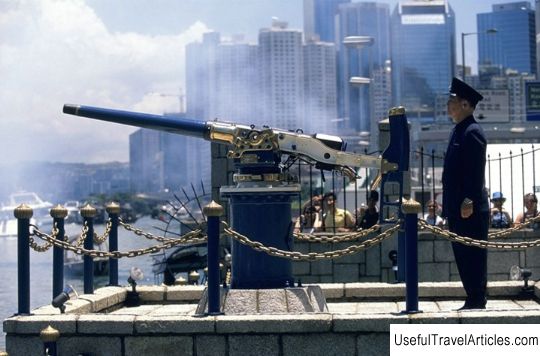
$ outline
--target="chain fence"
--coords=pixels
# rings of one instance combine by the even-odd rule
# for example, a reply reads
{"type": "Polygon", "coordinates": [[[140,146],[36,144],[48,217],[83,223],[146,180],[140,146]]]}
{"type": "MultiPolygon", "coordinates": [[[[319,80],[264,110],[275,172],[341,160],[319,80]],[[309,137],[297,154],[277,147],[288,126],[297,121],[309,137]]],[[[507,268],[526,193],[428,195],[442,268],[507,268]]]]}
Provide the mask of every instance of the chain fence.
{"type": "MultiPolygon", "coordinates": [[[[372,247],[391,237],[394,233],[402,227],[402,222],[397,222],[392,225],[375,225],[368,229],[337,235],[319,233],[315,234],[297,233],[293,234],[296,239],[303,242],[328,244],[358,241],[384,228],[384,231],[361,242],[341,249],[324,252],[317,252],[303,253],[296,251],[288,251],[265,245],[260,242],[252,240],[246,236],[232,229],[227,223],[222,221],[222,233],[220,237],[229,237],[255,250],[275,257],[288,258],[294,261],[313,261],[325,259],[332,259],[354,254],[372,247]]],[[[44,252],[54,246],[67,250],[79,255],[88,255],[94,258],[100,257],[111,258],[135,257],[159,252],[180,245],[206,243],[208,238],[205,233],[205,227],[187,233],[177,238],[170,238],[150,233],[119,220],[119,226],[135,235],[160,243],[153,246],[124,252],[116,251],[106,251],[91,249],[84,249],[82,246],[89,230],[87,223],[83,226],[81,235],[70,244],[67,235],[62,239],[57,239],[59,231],[55,223],[50,234],[42,233],[37,226],[31,225],[29,244],[31,248],[38,252],[44,252]],[[35,236],[43,240],[45,244],[38,244],[34,238],[35,236]]],[[[418,220],[419,229],[431,232],[435,235],[451,241],[474,247],[507,250],[519,250],[540,246],[540,238],[532,241],[511,242],[491,241],[489,240],[504,238],[533,224],[540,221],[540,216],[528,220],[511,228],[488,234],[488,241],[477,240],[469,237],[462,236],[439,227],[430,225],[423,219],[418,220]]],[[[94,242],[104,243],[110,234],[112,223],[109,218],[103,234],[98,236],[94,233],[94,242]]]]}
{"type": "Polygon", "coordinates": [[[474,239],[469,237],[465,237],[436,226],[429,225],[425,220],[419,220],[418,222],[419,228],[427,230],[437,236],[439,236],[448,240],[469,246],[477,247],[487,249],[487,248],[505,250],[521,250],[533,247],[537,247],[540,246],[540,239],[529,241],[511,242],[489,241],[491,239],[506,237],[511,234],[524,228],[535,222],[540,221],[540,216],[529,220],[524,223],[516,225],[515,227],[506,229],[500,232],[493,233],[488,235],[488,241],[474,239]]]}

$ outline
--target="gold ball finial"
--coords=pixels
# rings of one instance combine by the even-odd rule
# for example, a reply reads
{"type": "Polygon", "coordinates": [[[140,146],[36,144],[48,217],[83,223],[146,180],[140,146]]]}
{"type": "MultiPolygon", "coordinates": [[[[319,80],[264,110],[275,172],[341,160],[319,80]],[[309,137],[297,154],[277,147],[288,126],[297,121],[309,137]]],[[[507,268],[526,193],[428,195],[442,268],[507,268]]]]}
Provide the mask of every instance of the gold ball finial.
{"type": "Polygon", "coordinates": [[[413,199],[404,199],[402,205],[402,212],[405,214],[417,214],[421,212],[421,204],[413,199]]]}
{"type": "Polygon", "coordinates": [[[97,211],[94,207],[89,204],[87,204],[81,208],[80,211],[81,216],[85,218],[92,218],[96,216],[97,215],[97,211]]]}
{"type": "Polygon", "coordinates": [[[5,351],[0,351],[0,356],[8,356],[8,353],[5,351]]]}
{"type": "Polygon", "coordinates": [[[402,106],[397,106],[399,107],[394,107],[389,110],[389,116],[404,115],[405,115],[405,108],[402,106]]]}
{"type": "Polygon", "coordinates": [[[196,271],[194,270],[189,273],[188,278],[190,282],[195,282],[199,280],[200,274],[196,271]]]}
{"type": "Polygon", "coordinates": [[[210,203],[203,208],[203,213],[207,216],[222,216],[224,211],[223,207],[214,201],[212,200],[210,203]]]}
{"type": "Polygon", "coordinates": [[[45,329],[41,330],[40,335],[41,340],[44,342],[55,342],[59,339],[60,335],[59,331],[51,326],[52,325],[48,325],[45,329]]]}
{"type": "Polygon", "coordinates": [[[51,207],[50,214],[52,216],[50,217],[63,219],[63,218],[67,217],[68,213],[68,210],[64,207],[61,205],[59,204],[52,208],[51,207]]]}
{"type": "Polygon", "coordinates": [[[15,218],[20,219],[30,219],[33,215],[33,209],[29,206],[24,203],[20,205],[14,210],[14,214],[15,218]]]}
{"type": "Polygon", "coordinates": [[[115,202],[110,202],[110,203],[106,205],[106,210],[108,214],[113,214],[117,215],[119,214],[121,209],[119,204],[115,202]]]}

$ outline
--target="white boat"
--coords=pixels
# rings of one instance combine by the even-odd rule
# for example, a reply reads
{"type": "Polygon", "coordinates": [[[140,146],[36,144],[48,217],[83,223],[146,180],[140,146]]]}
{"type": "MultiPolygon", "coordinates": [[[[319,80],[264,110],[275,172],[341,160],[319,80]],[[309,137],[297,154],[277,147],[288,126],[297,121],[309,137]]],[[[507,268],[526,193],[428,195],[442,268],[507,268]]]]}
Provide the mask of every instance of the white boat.
{"type": "Polygon", "coordinates": [[[53,207],[52,203],[42,200],[35,192],[19,192],[10,195],[7,204],[0,206],[0,237],[17,236],[17,220],[14,216],[14,210],[23,203],[33,209],[33,216],[30,222],[38,226],[47,225],[52,225],[52,219],[49,210],[53,207]]]}

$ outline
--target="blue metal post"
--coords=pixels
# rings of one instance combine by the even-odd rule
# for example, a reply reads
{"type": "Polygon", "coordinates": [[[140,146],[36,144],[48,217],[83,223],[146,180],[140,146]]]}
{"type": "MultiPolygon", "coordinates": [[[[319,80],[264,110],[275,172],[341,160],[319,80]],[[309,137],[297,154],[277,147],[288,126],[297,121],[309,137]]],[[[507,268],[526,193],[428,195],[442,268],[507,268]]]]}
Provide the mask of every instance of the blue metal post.
{"type": "MultiPolygon", "coordinates": [[[[61,247],[53,246],[53,276],[52,297],[53,299],[63,291],[64,285],[64,251],[61,247]]],[[[65,235],[65,226],[64,228],[65,219],[68,213],[67,209],[60,205],[56,205],[58,206],[51,208],[50,214],[53,219],[54,224],[58,230],[58,235],[57,233],[56,239],[62,241],[65,235]]]]}
{"type": "Polygon", "coordinates": [[[49,325],[44,329],[40,331],[40,337],[43,342],[43,354],[46,356],[57,356],[57,342],[59,338],[60,334],[58,330],[49,325]]]}
{"type": "MultiPolygon", "coordinates": [[[[97,213],[96,209],[89,204],[88,204],[81,208],[80,212],[88,228],[87,235],[84,241],[84,249],[89,250],[93,250],[93,245],[94,231],[93,220],[97,213]]],[[[88,255],[84,255],[83,260],[84,282],[84,294],[93,294],[94,290],[93,283],[93,275],[94,267],[93,258],[88,255]]]]}
{"type": "Polygon", "coordinates": [[[398,266],[397,275],[397,282],[406,282],[406,254],[405,250],[406,242],[406,233],[404,229],[400,228],[397,236],[398,240],[397,257],[398,266]]]}
{"type": "Polygon", "coordinates": [[[223,210],[222,206],[213,201],[211,203],[204,207],[203,211],[207,218],[207,230],[208,240],[207,249],[208,285],[208,314],[211,315],[221,314],[220,309],[220,279],[219,256],[219,250],[220,218],[223,214],[223,210]]]}
{"type": "MultiPolygon", "coordinates": [[[[109,235],[109,252],[118,251],[118,230],[119,220],[120,206],[116,203],[112,202],[106,206],[106,210],[109,215],[111,222],[111,227],[109,235]]],[[[118,259],[114,258],[109,258],[109,286],[118,286],[118,259]]]]}
{"type": "Polygon", "coordinates": [[[23,203],[14,210],[14,215],[18,220],[18,300],[18,314],[30,314],[30,248],[29,244],[30,228],[30,220],[33,215],[33,209],[23,203]]]}
{"type": "Polygon", "coordinates": [[[405,313],[415,313],[419,312],[418,299],[418,227],[418,215],[421,210],[421,205],[412,199],[403,202],[402,209],[405,216],[405,231],[406,243],[405,248],[406,280],[406,308],[405,313]]]}

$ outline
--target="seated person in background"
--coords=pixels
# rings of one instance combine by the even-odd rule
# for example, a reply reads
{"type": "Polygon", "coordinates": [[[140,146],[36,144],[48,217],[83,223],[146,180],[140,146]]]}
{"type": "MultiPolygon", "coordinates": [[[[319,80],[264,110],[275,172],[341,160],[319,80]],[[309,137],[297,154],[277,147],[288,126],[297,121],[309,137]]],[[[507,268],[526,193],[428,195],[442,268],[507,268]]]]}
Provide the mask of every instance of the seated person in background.
{"type": "Polygon", "coordinates": [[[304,204],[302,209],[302,213],[297,220],[295,224],[294,232],[306,232],[311,233],[320,230],[322,226],[321,215],[320,217],[321,205],[321,198],[318,194],[310,200],[304,204]]]}
{"type": "Polygon", "coordinates": [[[512,220],[509,214],[503,207],[503,205],[506,199],[501,192],[494,192],[492,196],[491,203],[492,201],[494,207],[491,210],[490,219],[492,228],[507,228],[512,227],[512,220]]]}
{"type": "MultiPolygon", "coordinates": [[[[523,200],[526,211],[518,214],[515,220],[515,223],[518,224],[524,223],[527,219],[533,218],[539,215],[537,207],[537,199],[536,195],[532,193],[529,193],[524,196],[524,200],[523,200]]],[[[539,223],[536,223],[531,227],[536,228],[540,225],[539,223]]]]}
{"type": "Polygon", "coordinates": [[[354,221],[351,213],[344,209],[340,209],[336,207],[336,202],[337,198],[334,192],[329,192],[323,195],[323,231],[330,232],[346,232],[350,231],[354,226],[354,221]]]}
{"type": "Polygon", "coordinates": [[[367,207],[361,207],[357,212],[357,216],[356,227],[362,229],[367,229],[378,223],[379,217],[379,213],[377,208],[377,204],[379,199],[379,195],[377,191],[371,190],[367,202],[367,207]]]}
{"type": "Polygon", "coordinates": [[[433,226],[437,226],[442,228],[444,224],[444,220],[437,214],[439,210],[439,206],[437,202],[433,200],[431,200],[427,202],[428,212],[424,217],[424,219],[429,225],[433,226]]]}

